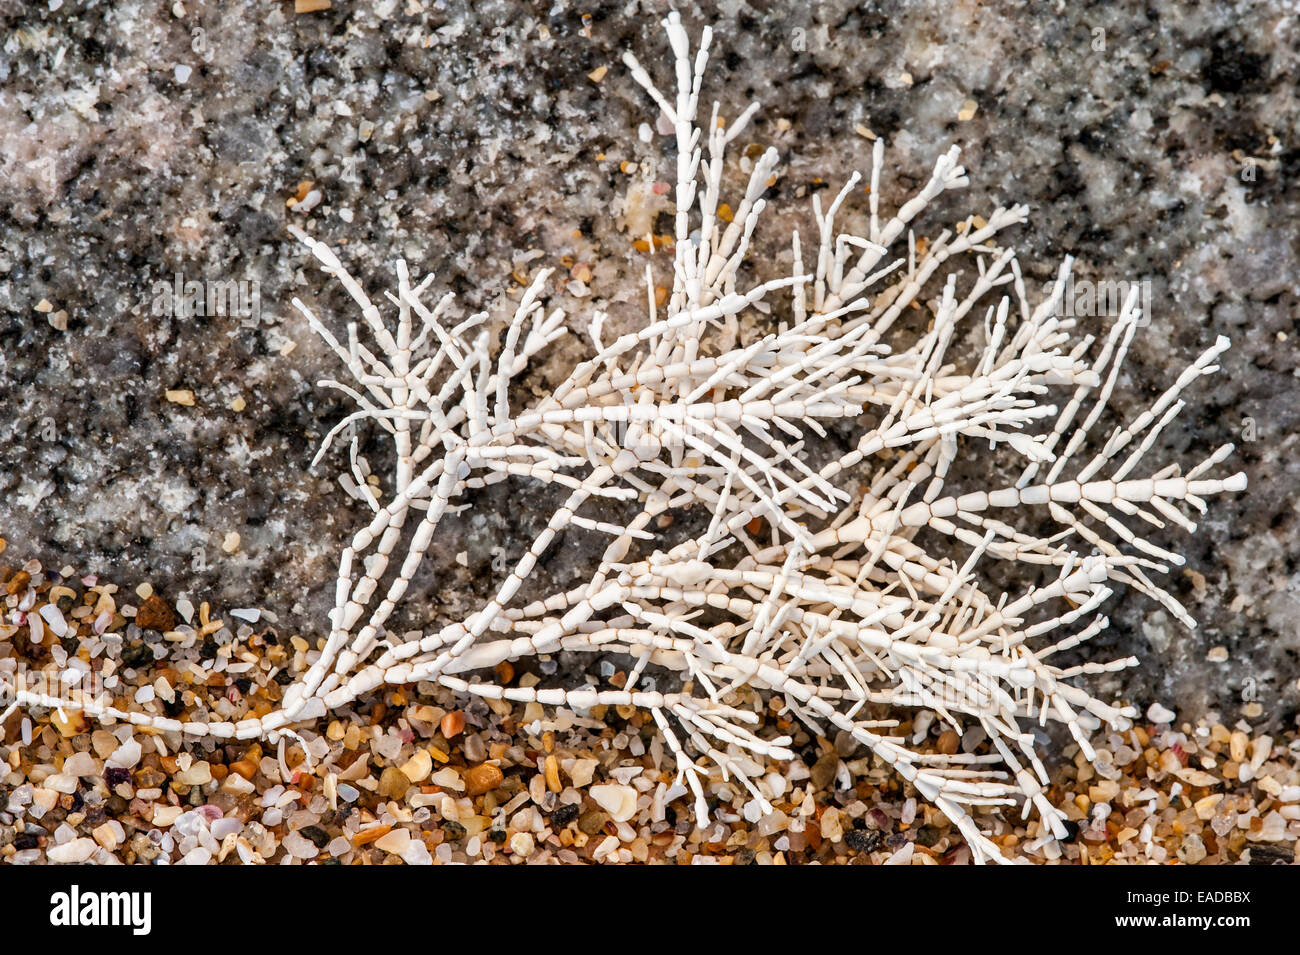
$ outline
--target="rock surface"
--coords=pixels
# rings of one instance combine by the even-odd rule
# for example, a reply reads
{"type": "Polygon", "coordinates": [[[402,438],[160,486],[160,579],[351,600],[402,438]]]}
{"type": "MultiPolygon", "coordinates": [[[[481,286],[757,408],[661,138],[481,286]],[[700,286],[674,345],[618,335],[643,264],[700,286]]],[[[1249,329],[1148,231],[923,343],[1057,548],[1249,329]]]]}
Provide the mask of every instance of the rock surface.
{"type": "MultiPolygon", "coordinates": [[[[91,7],[0,3],[0,409],[0,527],[11,563],[33,557],[223,607],[266,607],[304,630],[325,618],[337,554],[362,509],[333,480],[334,462],[307,469],[316,444],[347,403],[315,383],[337,366],[289,306],[294,295],[341,323],[348,306],[284,231],[307,220],[377,296],[397,254],[459,296],[464,313],[494,304],[520,274],[566,263],[583,279],[555,296],[570,311],[606,307],[616,328],[639,320],[644,256],[633,249],[627,205],[645,161],[655,177],[668,174],[645,102],[618,60],[629,45],[664,76],[658,2],[631,16],[625,3],[553,4],[542,18],[521,2],[377,2],[296,15],[290,3],[159,4],[128,1],[91,7]],[[180,281],[257,283],[248,314],[179,317],[165,312],[180,281]]],[[[1115,3],[1101,8],[819,3],[710,6],[717,36],[707,93],[732,117],[752,98],[766,104],[748,138],[779,147],[786,167],[758,248],[780,266],[788,230],[771,226],[781,214],[808,232],[808,192],[866,165],[870,147],[858,127],[888,140],[887,204],[916,186],[948,143],[961,143],[973,186],[926,213],[926,229],[1014,200],[1030,203],[1033,220],[1013,235],[1029,280],[1046,283],[1067,251],[1087,281],[1151,278],[1154,315],[1135,343],[1113,404],[1122,415],[1141,409],[1220,333],[1234,338],[1221,375],[1193,388],[1188,411],[1160,442],[1158,459],[1191,461],[1232,440],[1251,490],[1216,502],[1194,538],[1165,532],[1188,562],[1171,587],[1203,625],[1189,634],[1150,600],[1120,593],[1097,652],[1143,657],[1145,667],[1109,679],[1115,695],[1168,703],[1183,717],[1218,708],[1230,724],[1256,696],[1271,720],[1290,722],[1297,703],[1300,602],[1295,494],[1300,475],[1296,326],[1300,290],[1297,23],[1282,7],[1115,3]]],[[[498,546],[511,554],[546,521],[546,496],[517,484],[481,493],[473,509],[444,524],[413,621],[459,613],[484,591],[498,546]]],[[[564,584],[596,543],[577,534],[543,561],[541,584],[564,584]]]]}

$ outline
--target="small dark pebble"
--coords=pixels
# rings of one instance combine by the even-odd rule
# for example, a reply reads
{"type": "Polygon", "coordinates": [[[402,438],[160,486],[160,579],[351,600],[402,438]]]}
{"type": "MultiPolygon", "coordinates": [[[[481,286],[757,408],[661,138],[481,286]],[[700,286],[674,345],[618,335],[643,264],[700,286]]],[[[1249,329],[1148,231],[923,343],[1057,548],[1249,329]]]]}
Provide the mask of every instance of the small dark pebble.
{"type": "Polygon", "coordinates": [[[739,865],[754,865],[756,854],[754,850],[746,847],[743,847],[736,852],[734,859],[734,864],[739,865]]]}
{"type": "Polygon", "coordinates": [[[319,849],[323,849],[331,840],[330,836],[322,827],[315,825],[304,826],[300,831],[300,834],[309,840],[319,849]]]}
{"type": "Polygon", "coordinates": [[[276,672],[273,678],[276,683],[281,686],[285,686],[294,682],[294,676],[287,667],[276,672]]]}
{"type": "Polygon", "coordinates": [[[1066,832],[1064,841],[1069,842],[1075,841],[1079,835],[1080,827],[1077,821],[1066,820],[1063,824],[1066,832]]]}
{"type": "Polygon", "coordinates": [[[1291,864],[1295,858],[1295,853],[1293,848],[1289,846],[1278,846],[1262,844],[1255,844],[1250,847],[1250,865],[1259,865],[1291,864]]]}
{"type": "Polygon", "coordinates": [[[920,827],[916,833],[916,842],[920,845],[927,847],[932,847],[938,842],[940,835],[940,831],[934,827],[920,827]]]}
{"type": "Polygon", "coordinates": [[[448,820],[443,822],[441,828],[447,839],[454,842],[463,839],[466,835],[466,828],[458,822],[448,820]]]}
{"type": "Polygon", "coordinates": [[[494,828],[489,831],[489,839],[496,844],[503,844],[507,838],[507,834],[506,830],[499,828],[494,828]]]}
{"type": "Polygon", "coordinates": [[[105,770],[104,778],[107,785],[111,788],[123,783],[129,782],[131,777],[129,770],[119,767],[110,767],[105,770]]]}
{"type": "Polygon", "coordinates": [[[856,852],[872,852],[885,840],[883,835],[879,830],[851,829],[844,834],[844,840],[848,848],[856,852]]]}
{"type": "Polygon", "coordinates": [[[113,794],[106,800],[105,807],[105,811],[114,818],[120,818],[127,815],[129,808],[129,801],[117,794],[113,794]]]}
{"type": "Polygon", "coordinates": [[[122,651],[121,659],[124,667],[137,669],[152,663],[154,655],[150,646],[142,642],[130,646],[122,651]]]}
{"type": "Polygon", "coordinates": [[[551,820],[554,825],[559,827],[563,827],[568,825],[578,818],[580,810],[579,804],[566,804],[558,807],[551,815],[551,820]]]}
{"type": "Polygon", "coordinates": [[[20,851],[38,848],[39,844],[38,838],[30,834],[24,833],[16,836],[13,843],[16,850],[20,851]]]}

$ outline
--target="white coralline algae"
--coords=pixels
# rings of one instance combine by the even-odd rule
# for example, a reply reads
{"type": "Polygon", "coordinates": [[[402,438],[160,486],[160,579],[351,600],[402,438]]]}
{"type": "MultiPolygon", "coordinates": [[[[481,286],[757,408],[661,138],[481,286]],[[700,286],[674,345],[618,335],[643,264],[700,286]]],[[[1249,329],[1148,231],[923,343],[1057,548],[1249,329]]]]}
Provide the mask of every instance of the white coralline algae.
{"type": "MultiPolygon", "coordinates": [[[[1143,526],[1195,528],[1179,505],[1204,511],[1207,496],[1244,489],[1244,475],[1211,476],[1232,449],[1225,445],[1191,468],[1145,469],[1143,456],[1184,406],[1180,395],[1215,366],[1229,342],[1221,338],[1144,412],[1090,445],[1141,317],[1136,286],[1104,340],[1073,339],[1074,320],[1059,315],[1070,262],[1044,302],[1029,302],[1014,252],[996,244],[1003,230],[1026,221],[1026,207],[999,208],[918,242],[912,224],[935,197],[968,184],[955,147],[940,157],[926,184],[891,217],[878,208],[884,143],[874,142],[865,235],[836,231],[837,213],[862,182],[856,171],[827,207],[813,197],[817,235],[808,243],[792,232],[793,273],[749,284],[745,264],[779,160],[773,148],[754,161],[743,196],[722,209],[728,148],[746,128],[757,103],[728,125],[699,105],[712,32],[706,28],[694,53],[676,13],[665,19],[676,89],[665,95],[631,53],[624,60],[675,136],[675,242],[667,302],[656,307],[654,268],[647,267],[648,314],[643,327],[609,340],[599,311],[580,319],[544,306],[547,270],[536,277],[501,330],[483,314],[452,324],[449,297],[429,299],[433,275],[414,285],[400,260],[386,318],[331,250],[296,228],[294,233],[357,304],[362,319],[340,335],[299,301],[294,303],[348,371],[352,382],[329,381],[358,405],[324,440],[351,435],[353,478],[366,488],[353,425],[380,427],[393,441],[395,467],[339,560],[335,603],[323,652],[270,716],[238,723],[191,723],[86,704],[87,711],[195,736],[277,739],[383,685],[434,681],[460,693],[581,710],[600,703],[649,709],[703,824],[711,773],[745,785],[763,815],[773,811],[757,784],[771,760],[793,760],[790,738],[758,735],[758,707],[772,706],[821,735],[850,734],[955,822],[979,861],[1004,858],[973,820],[971,807],[1010,806],[1039,813],[1045,832],[1063,837],[1065,816],[1044,796],[1048,776],[1035,750],[1033,724],[1064,723],[1090,759],[1089,735],[1102,724],[1121,729],[1137,711],[1093,696],[1072,679],[1136,665],[1136,658],[1059,666],[1056,654],[1084,643],[1109,625],[1100,611],[1114,581],[1152,597],[1189,627],[1193,620],[1155,578],[1183,558],[1145,539],[1143,526]],[[511,556],[492,597],[462,620],[405,636],[387,629],[447,514],[469,503],[467,492],[500,481],[542,482],[555,488],[557,507],[528,550],[511,556]],[[530,688],[493,683],[496,663],[564,651],[627,654],[630,674],[622,688],[564,685],[562,673],[530,688]],[[575,527],[608,538],[602,555],[564,590],[516,599],[558,534],[575,527]],[[551,393],[523,404],[511,382],[574,323],[591,339],[590,352],[551,393]],[[897,723],[922,710],[960,734],[978,726],[992,743],[987,754],[919,752],[897,723]],[[1011,481],[955,491],[948,480],[955,461],[992,456],[1011,481]],[[985,568],[997,561],[1039,565],[1042,584],[1011,594],[992,587],[985,568]],[[707,515],[707,528],[693,538],[660,517],[692,507],[707,515]],[[954,338],[982,343],[969,361],[953,354],[954,338]]],[[[18,703],[49,706],[61,701],[29,692],[18,703]]]]}

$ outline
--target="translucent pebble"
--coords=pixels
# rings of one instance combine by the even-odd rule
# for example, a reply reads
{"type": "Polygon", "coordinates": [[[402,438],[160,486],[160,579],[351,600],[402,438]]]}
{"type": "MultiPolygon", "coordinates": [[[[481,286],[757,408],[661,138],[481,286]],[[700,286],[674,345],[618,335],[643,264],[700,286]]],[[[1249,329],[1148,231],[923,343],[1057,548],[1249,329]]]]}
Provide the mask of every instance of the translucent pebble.
{"type": "Polygon", "coordinates": [[[373,742],[372,747],[375,753],[387,760],[394,760],[400,752],[403,744],[400,736],[385,734],[373,742]]]}
{"type": "Polygon", "coordinates": [[[314,859],[319,851],[315,845],[296,831],[286,835],[280,844],[292,857],[300,859],[314,859]]]}
{"type": "Polygon", "coordinates": [[[198,846],[186,853],[179,863],[182,865],[206,865],[212,860],[212,854],[210,850],[202,846],[198,846]]]}
{"type": "Polygon", "coordinates": [[[241,822],[235,818],[222,818],[213,822],[211,826],[211,834],[216,841],[221,841],[230,835],[237,833],[243,828],[241,822]]]}
{"type": "Polygon", "coordinates": [[[427,847],[423,841],[417,839],[411,841],[401,855],[404,862],[409,865],[432,865],[433,861],[427,847]]]}
{"type": "Polygon", "coordinates": [[[355,802],[359,797],[359,790],[347,783],[339,783],[337,787],[337,795],[340,801],[347,803],[355,802]]]}

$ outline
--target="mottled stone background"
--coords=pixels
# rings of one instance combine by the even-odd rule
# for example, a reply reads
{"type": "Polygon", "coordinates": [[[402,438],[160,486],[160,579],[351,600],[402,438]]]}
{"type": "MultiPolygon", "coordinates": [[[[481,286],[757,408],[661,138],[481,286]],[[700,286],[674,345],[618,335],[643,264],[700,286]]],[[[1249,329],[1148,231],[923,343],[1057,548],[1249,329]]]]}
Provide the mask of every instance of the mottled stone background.
{"type": "MultiPolygon", "coordinates": [[[[618,60],[629,45],[662,71],[661,3],[445,3],[387,0],[298,14],[290,3],[0,2],[0,530],[10,564],[34,557],[226,607],[256,603],[307,630],[329,604],[334,558],[360,511],[333,479],[340,457],[308,471],[315,444],[347,405],[314,382],[336,369],[289,306],[295,294],[340,319],[347,308],[286,234],[285,223],[311,221],[378,296],[396,254],[458,294],[465,311],[490,306],[516,285],[510,275],[547,265],[591,264],[590,297],[559,288],[553,300],[576,313],[604,306],[619,324],[637,320],[644,258],[627,232],[628,164],[660,160],[660,142],[637,138],[647,105],[618,60]],[[175,318],[154,315],[154,282],[256,280],[260,315],[175,318]],[[324,200],[307,215],[285,207],[306,180],[324,200]],[[193,390],[194,407],[167,402],[166,390],[193,390]]],[[[1034,284],[1049,280],[1066,251],[1077,255],[1080,279],[1153,278],[1153,319],[1135,344],[1114,406],[1137,412],[1220,333],[1234,339],[1221,376],[1196,385],[1181,423],[1166,434],[1153,457],[1191,459],[1234,440],[1251,490],[1216,502],[1195,540],[1169,530],[1158,538],[1189,558],[1170,586],[1203,624],[1188,634],[1148,599],[1120,594],[1102,649],[1141,656],[1148,665],[1103,689],[1147,703],[1157,698],[1191,716],[1218,707],[1230,723],[1253,694],[1264,704],[1264,722],[1290,724],[1299,701],[1300,575],[1296,565],[1298,235],[1297,21],[1295,3],[731,4],[706,10],[719,35],[708,87],[732,116],[752,97],[767,104],[747,138],[779,147],[786,165],[772,205],[810,234],[807,193],[866,165],[871,145],[854,128],[862,126],[890,143],[887,203],[916,187],[948,144],[961,143],[973,184],[922,220],[929,230],[1004,202],[1029,202],[1033,220],[1011,237],[1034,284]],[[1227,662],[1205,662],[1212,646],[1229,650],[1227,662]]],[[[474,511],[447,523],[426,581],[430,603],[412,614],[449,613],[484,588],[495,546],[511,549],[547,517],[541,496],[517,485],[477,496],[474,511]]],[[[544,582],[565,580],[592,540],[569,539],[543,566],[544,582]]],[[[782,267],[787,233],[768,225],[757,250],[782,267]]]]}

